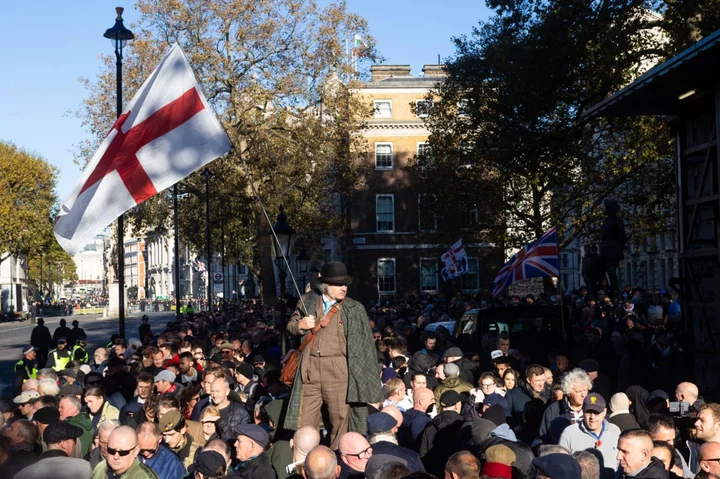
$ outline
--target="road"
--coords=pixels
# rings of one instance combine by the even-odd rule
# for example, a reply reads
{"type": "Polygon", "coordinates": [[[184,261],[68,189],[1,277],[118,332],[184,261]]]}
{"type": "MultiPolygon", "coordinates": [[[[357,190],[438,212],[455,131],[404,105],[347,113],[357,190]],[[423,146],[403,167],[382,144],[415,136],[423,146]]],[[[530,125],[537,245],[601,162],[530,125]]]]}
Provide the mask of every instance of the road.
{"type": "MultiPolygon", "coordinates": [[[[12,393],[12,384],[14,376],[13,369],[14,364],[22,358],[22,349],[29,344],[32,330],[35,326],[27,321],[22,322],[0,323],[0,395],[4,398],[10,398],[12,393]]],[[[66,316],[67,326],[72,327],[70,323],[77,319],[87,335],[87,349],[91,357],[95,348],[106,345],[109,341],[111,335],[118,332],[118,319],[105,319],[100,315],[79,315],[77,316],[66,316]]],[[[148,314],[153,332],[164,330],[167,322],[175,319],[175,312],[149,312],[148,314]]],[[[142,313],[134,313],[126,318],[126,338],[138,337],[137,329],[141,322],[142,313]]],[[[52,334],[59,324],[61,317],[46,318],[45,324],[52,334]]]]}

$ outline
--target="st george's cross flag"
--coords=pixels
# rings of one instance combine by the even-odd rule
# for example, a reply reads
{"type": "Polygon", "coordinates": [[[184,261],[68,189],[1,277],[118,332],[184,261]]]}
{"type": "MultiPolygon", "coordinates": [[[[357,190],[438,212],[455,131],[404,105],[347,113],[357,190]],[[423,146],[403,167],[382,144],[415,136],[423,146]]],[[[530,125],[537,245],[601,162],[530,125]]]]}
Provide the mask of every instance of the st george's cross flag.
{"type": "Polygon", "coordinates": [[[444,281],[449,281],[449,280],[463,275],[469,273],[467,255],[462,244],[462,237],[454,244],[441,256],[441,260],[445,267],[440,271],[444,281]]]}
{"type": "Polygon", "coordinates": [[[79,181],[62,205],[54,230],[59,243],[71,256],[80,252],[86,244],[123,213],[188,176],[194,171],[231,150],[231,142],[200,90],[189,63],[177,42],[135,95],[114,125],[85,169],[79,181]]]}
{"type": "Polygon", "coordinates": [[[545,277],[559,277],[557,232],[555,226],[534,242],[524,246],[501,268],[494,281],[492,295],[495,296],[499,294],[508,286],[519,280],[530,278],[545,277]]]}

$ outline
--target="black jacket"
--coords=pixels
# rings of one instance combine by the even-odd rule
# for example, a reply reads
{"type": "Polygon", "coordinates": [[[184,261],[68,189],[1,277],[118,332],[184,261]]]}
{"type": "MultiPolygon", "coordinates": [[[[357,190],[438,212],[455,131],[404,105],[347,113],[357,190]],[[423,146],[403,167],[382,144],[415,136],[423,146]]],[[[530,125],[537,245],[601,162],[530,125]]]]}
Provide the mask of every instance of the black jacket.
{"type": "Polygon", "coordinates": [[[532,479],[536,477],[535,468],[532,464],[532,461],[535,457],[531,449],[524,443],[520,441],[515,442],[496,436],[490,436],[481,443],[477,445],[477,450],[474,452],[477,457],[484,458],[484,452],[490,447],[496,445],[504,445],[511,449],[516,456],[516,461],[513,465],[513,478],[520,479],[532,479]]]}
{"type": "Polygon", "coordinates": [[[462,358],[452,363],[457,365],[460,370],[460,378],[469,383],[473,385],[477,384],[477,380],[479,377],[478,369],[478,365],[471,361],[465,358],[462,358]]]}
{"type": "Polygon", "coordinates": [[[33,330],[31,334],[30,344],[34,347],[41,349],[48,349],[54,345],[52,337],[49,330],[46,326],[42,325],[43,326],[37,325],[33,330]]]}
{"type": "MultiPolygon", "coordinates": [[[[660,460],[653,456],[649,465],[632,478],[635,479],[669,479],[669,474],[660,460]]],[[[629,477],[624,474],[621,467],[619,468],[616,474],[616,479],[625,479],[629,477]]]]}
{"type": "Polygon", "coordinates": [[[216,426],[220,436],[224,440],[232,439],[238,434],[233,434],[233,432],[239,424],[248,424],[250,421],[250,416],[244,405],[230,401],[227,413],[227,417],[219,419],[216,423],[216,426]]]}
{"type": "MultiPolygon", "coordinates": [[[[522,381],[519,385],[508,392],[505,396],[508,407],[508,415],[520,422],[522,419],[522,414],[527,403],[531,401],[534,397],[527,388],[525,381],[522,381]]],[[[543,390],[536,396],[546,404],[550,395],[550,390],[546,385],[543,390]]]]}
{"type": "Polygon", "coordinates": [[[539,434],[540,439],[545,443],[556,443],[560,438],[550,438],[548,435],[550,430],[550,426],[553,421],[559,417],[563,417],[572,422],[573,416],[572,410],[570,408],[567,399],[563,398],[562,400],[551,403],[546,409],[543,415],[542,421],[540,425],[539,434]]]}
{"type": "Polygon", "coordinates": [[[67,339],[69,342],[71,334],[71,329],[66,326],[58,326],[55,330],[52,338],[54,343],[55,342],[56,342],[58,338],[63,337],[67,339]]]}
{"type": "Polygon", "coordinates": [[[417,472],[425,472],[425,468],[417,452],[408,449],[387,441],[379,441],[372,445],[372,450],[373,454],[385,454],[402,459],[407,462],[407,467],[410,473],[417,472]]]}
{"type": "Polygon", "coordinates": [[[620,428],[621,432],[631,429],[639,429],[640,427],[636,419],[632,414],[628,413],[623,413],[608,418],[608,422],[612,423],[620,428]]]}
{"type": "Polygon", "coordinates": [[[427,471],[435,476],[440,477],[444,475],[444,466],[451,455],[457,450],[456,445],[456,438],[460,429],[464,422],[461,415],[454,411],[443,411],[434,418],[427,426],[423,433],[421,440],[419,453],[427,471]]]}
{"type": "Polygon", "coordinates": [[[244,463],[239,464],[231,477],[237,477],[245,479],[274,479],[278,477],[270,461],[268,450],[264,452],[244,463]]]}

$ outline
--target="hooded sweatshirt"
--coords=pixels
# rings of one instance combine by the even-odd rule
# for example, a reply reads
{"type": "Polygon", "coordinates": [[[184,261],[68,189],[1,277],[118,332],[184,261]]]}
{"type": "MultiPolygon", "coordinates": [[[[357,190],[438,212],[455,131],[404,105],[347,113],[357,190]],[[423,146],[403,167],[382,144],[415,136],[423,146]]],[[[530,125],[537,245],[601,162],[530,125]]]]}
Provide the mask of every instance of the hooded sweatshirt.
{"type": "Polygon", "coordinates": [[[85,457],[89,453],[92,442],[94,431],[91,420],[86,413],[78,413],[77,415],[66,419],[65,421],[82,429],[83,433],[80,439],[82,457],[85,457]]]}

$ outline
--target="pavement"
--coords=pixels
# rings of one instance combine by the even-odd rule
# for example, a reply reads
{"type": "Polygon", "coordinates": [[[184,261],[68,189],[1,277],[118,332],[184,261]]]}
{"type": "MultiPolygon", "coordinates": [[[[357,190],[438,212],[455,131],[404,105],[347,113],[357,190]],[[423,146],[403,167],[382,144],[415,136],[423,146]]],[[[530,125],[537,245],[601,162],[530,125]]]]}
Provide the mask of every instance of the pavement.
{"type": "MultiPolygon", "coordinates": [[[[12,385],[14,377],[14,366],[22,357],[22,349],[29,344],[32,330],[36,325],[27,321],[17,322],[0,323],[0,396],[8,398],[12,393],[12,385]]],[[[100,315],[72,315],[70,316],[46,318],[45,324],[52,334],[59,325],[60,319],[66,318],[68,328],[73,326],[71,324],[74,319],[79,321],[79,327],[83,328],[87,335],[87,350],[90,356],[96,348],[107,345],[111,335],[118,332],[118,318],[105,319],[100,315]]],[[[153,332],[163,331],[168,321],[174,321],[176,312],[149,312],[147,313],[136,313],[126,316],[125,324],[126,338],[138,337],[138,329],[143,314],[148,314],[153,332]]]]}

